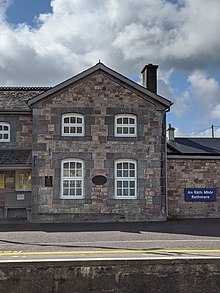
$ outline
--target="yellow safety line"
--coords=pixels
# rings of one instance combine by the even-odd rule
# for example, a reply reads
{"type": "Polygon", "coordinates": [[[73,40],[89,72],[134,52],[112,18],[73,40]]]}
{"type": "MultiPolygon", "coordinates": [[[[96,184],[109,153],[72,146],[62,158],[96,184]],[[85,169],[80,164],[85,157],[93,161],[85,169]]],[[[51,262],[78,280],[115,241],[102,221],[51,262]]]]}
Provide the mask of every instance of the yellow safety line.
{"type": "Polygon", "coordinates": [[[186,249],[170,250],[119,250],[115,249],[117,250],[105,250],[75,251],[46,251],[38,252],[34,251],[34,252],[13,251],[0,251],[0,256],[8,256],[29,255],[64,255],[91,254],[107,254],[126,253],[154,253],[152,254],[168,253],[172,254],[173,253],[220,253],[220,249],[207,250],[203,249],[197,250],[186,249]]]}

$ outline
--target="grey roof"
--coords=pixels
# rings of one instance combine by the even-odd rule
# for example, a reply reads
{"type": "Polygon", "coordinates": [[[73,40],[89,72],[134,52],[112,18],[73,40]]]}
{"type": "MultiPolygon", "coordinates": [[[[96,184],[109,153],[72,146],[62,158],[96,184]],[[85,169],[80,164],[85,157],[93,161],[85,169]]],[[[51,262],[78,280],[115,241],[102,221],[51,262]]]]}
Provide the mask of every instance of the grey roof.
{"type": "Polygon", "coordinates": [[[23,166],[23,165],[27,166],[31,164],[31,150],[12,150],[8,149],[6,150],[0,150],[0,166],[12,166],[16,165],[23,166]]]}
{"type": "Polygon", "coordinates": [[[175,153],[176,154],[184,154],[191,155],[195,154],[202,155],[219,155],[220,153],[220,138],[175,138],[175,140],[173,141],[168,141],[167,143],[169,148],[170,147],[175,153]]]}
{"type": "Polygon", "coordinates": [[[33,97],[42,93],[49,89],[49,87],[0,87],[0,111],[31,111],[30,108],[27,104],[27,100],[28,100],[33,97]]]}
{"type": "Polygon", "coordinates": [[[172,102],[148,90],[144,87],[136,83],[124,76],[115,71],[110,68],[99,62],[99,63],[88,69],[69,79],[59,84],[45,92],[40,94],[41,95],[32,98],[28,101],[28,105],[30,105],[34,104],[34,103],[46,98],[51,95],[57,92],[87,76],[99,70],[100,70],[119,80],[125,84],[126,85],[131,87],[145,95],[150,97],[168,108],[172,105],[172,102]]]}

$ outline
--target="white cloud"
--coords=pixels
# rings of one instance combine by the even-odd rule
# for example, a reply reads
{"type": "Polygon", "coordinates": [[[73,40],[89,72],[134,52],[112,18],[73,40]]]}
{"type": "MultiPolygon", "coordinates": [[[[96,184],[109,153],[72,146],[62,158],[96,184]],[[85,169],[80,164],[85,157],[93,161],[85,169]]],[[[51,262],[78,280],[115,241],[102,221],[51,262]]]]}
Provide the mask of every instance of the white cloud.
{"type": "Polygon", "coordinates": [[[13,27],[6,23],[4,16],[10,1],[2,0],[0,6],[0,76],[1,84],[37,85],[41,84],[51,85],[71,76],[88,67],[97,63],[99,59],[107,65],[127,75],[138,74],[145,63],[156,63],[169,72],[171,67],[180,69],[184,68],[193,69],[209,65],[220,66],[220,38],[216,37],[220,26],[220,0],[183,0],[176,3],[163,0],[125,0],[121,1],[115,0],[51,0],[52,13],[37,16],[39,28],[32,28],[23,23],[17,27],[13,27]]]}
{"type": "Polygon", "coordinates": [[[220,117],[220,104],[216,105],[216,107],[211,111],[210,116],[210,117],[214,119],[218,119],[219,121],[220,117]]]}
{"type": "Polygon", "coordinates": [[[207,103],[212,105],[214,103],[218,102],[220,99],[220,87],[217,81],[213,78],[208,77],[206,72],[202,71],[195,71],[187,78],[190,83],[192,93],[196,96],[200,103],[205,104],[207,107],[207,103]]]}
{"type": "Polygon", "coordinates": [[[163,71],[159,70],[158,79],[158,94],[159,94],[169,99],[174,103],[172,107],[172,112],[175,116],[180,117],[184,116],[188,111],[190,107],[189,108],[190,98],[190,94],[188,88],[187,90],[180,92],[179,90],[177,95],[175,91],[170,82],[171,77],[175,74],[174,70],[170,69],[169,71],[163,71]]]}
{"type": "Polygon", "coordinates": [[[172,109],[173,113],[177,116],[180,117],[187,113],[189,109],[190,96],[188,91],[184,91],[178,96],[174,98],[175,102],[172,109]]]}
{"type": "Polygon", "coordinates": [[[5,13],[8,7],[11,5],[12,1],[10,0],[1,0],[0,5],[0,17],[1,21],[3,21],[5,17],[5,13]]]}
{"type": "Polygon", "coordinates": [[[197,99],[197,103],[203,111],[203,112],[207,118],[208,117],[212,119],[220,119],[220,86],[217,80],[208,76],[207,73],[199,71],[195,71],[189,76],[188,80],[190,83],[190,89],[193,96],[197,99]]]}

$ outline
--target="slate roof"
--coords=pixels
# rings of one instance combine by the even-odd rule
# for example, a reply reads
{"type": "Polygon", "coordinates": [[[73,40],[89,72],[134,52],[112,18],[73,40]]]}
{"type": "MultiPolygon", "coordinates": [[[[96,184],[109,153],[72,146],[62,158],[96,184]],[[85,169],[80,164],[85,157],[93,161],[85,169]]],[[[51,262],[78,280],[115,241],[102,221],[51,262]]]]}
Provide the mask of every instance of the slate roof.
{"type": "Polygon", "coordinates": [[[28,106],[26,102],[31,98],[42,93],[51,88],[49,87],[0,87],[0,111],[31,111],[30,107],[28,106]]]}
{"type": "Polygon", "coordinates": [[[45,92],[40,94],[40,95],[32,98],[28,101],[28,105],[31,105],[54,94],[59,91],[62,90],[75,82],[76,82],[85,77],[97,71],[101,71],[117,79],[124,84],[124,85],[134,89],[158,102],[162,104],[167,108],[168,108],[172,105],[171,101],[165,98],[150,91],[144,87],[131,80],[117,72],[106,66],[100,62],[95,65],[73,77],[59,84],[45,92]]]}
{"type": "Polygon", "coordinates": [[[181,154],[192,155],[196,154],[201,155],[220,155],[220,138],[175,138],[175,140],[173,141],[169,141],[167,142],[168,146],[175,152],[172,154],[181,154]]]}
{"type": "Polygon", "coordinates": [[[14,165],[25,166],[31,166],[31,150],[12,150],[8,149],[6,150],[0,150],[0,166],[10,166],[14,165]]]}

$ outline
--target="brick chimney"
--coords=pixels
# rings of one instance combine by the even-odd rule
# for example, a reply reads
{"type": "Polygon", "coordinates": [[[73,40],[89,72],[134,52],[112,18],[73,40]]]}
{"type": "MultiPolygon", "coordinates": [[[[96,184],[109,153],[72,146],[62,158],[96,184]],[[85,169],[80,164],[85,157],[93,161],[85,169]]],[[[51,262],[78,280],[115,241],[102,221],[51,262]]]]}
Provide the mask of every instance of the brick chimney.
{"type": "Polygon", "coordinates": [[[175,133],[175,128],[170,125],[172,124],[169,123],[167,131],[168,135],[167,136],[169,141],[174,141],[175,140],[174,131],[175,133]]]}
{"type": "Polygon", "coordinates": [[[157,94],[157,70],[159,66],[158,65],[148,64],[147,66],[146,64],[141,72],[142,74],[142,83],[145,88],[156,94],[157,94]]]}

